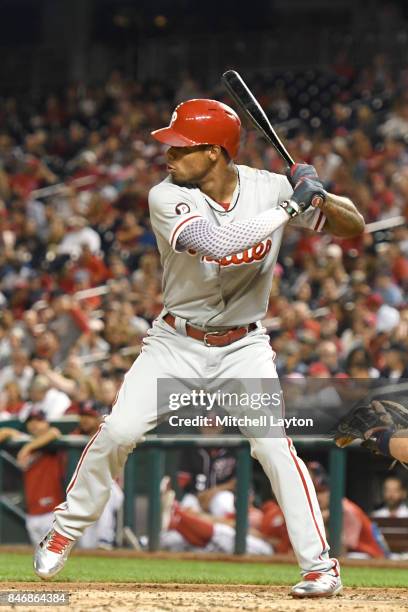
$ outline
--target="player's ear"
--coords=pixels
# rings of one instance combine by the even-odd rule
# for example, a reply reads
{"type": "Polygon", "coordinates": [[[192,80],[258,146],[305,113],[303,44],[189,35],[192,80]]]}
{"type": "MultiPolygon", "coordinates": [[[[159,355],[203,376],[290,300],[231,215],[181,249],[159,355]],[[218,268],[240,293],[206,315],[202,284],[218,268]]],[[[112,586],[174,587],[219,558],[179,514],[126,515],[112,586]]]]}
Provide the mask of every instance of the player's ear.
{"type": "Polygon", "coordinates": [[[217,161],[222,155],[222,147],[218,145],[211,145],[208,149],[208,154],[212,162],[213,161],[217,161]]]}

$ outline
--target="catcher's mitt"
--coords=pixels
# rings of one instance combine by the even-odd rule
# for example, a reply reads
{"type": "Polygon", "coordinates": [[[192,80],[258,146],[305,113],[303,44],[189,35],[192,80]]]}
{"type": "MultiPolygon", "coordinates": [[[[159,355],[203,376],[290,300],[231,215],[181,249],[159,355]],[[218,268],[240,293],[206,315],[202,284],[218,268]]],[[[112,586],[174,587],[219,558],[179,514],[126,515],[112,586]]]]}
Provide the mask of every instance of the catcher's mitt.
{"type": "Polygon", "coordinates": [[[376,400],[372,400],[369,405],[360,405],[353,409],[338,422],[334,434],[334,439],[337,446],[344,447],[350,444],[357,439],[363,440],[363,445],[375,452],[375,439],[371,439],[374,434],[384,430],[395,430],[404,428],[408,428],[408,409],[396,402],[385,400],[380,401],[376,400]]]}

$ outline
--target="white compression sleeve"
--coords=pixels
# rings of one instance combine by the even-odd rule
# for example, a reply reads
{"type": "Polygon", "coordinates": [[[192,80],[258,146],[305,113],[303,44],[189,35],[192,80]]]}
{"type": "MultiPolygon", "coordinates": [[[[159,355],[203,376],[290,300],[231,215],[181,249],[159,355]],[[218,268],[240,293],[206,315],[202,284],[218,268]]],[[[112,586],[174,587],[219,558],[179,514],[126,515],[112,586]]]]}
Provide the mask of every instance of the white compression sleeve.
{"type": "Polygon", "coordinates": [[[192,249],[202,255],[218,259],[237,253],[254,246],[266,238],[274,231],[289,221],[290,217],[284,209],[279,207],[240,222],[234,222],[224,226],[217,226],[202,218],[194,220],[181,231],[177,241],[177,250],[192,249]]]}

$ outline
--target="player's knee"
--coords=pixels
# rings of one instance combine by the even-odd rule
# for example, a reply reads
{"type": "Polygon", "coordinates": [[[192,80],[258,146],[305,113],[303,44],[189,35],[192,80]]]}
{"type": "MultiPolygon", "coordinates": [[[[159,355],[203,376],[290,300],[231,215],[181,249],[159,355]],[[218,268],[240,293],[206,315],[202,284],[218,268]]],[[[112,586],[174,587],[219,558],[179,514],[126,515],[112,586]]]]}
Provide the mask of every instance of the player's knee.
{"type": "Polygon", "coordinates": [[[288,445],[286,437],[276,437],[270,438],[264,437],[266,438],[254,438],[250,439],[251,455],[254,458],[260,460],[260,458],[266,454],[274,454],[275,456],[281,452],[288,453],[288,445]]]}
{"type": "Polygon", "coordinates": [[[128,423],[116,421],[110,418],[113,415],[109,415],[105,420],[104,427],[106,433],[118,446],[125,447],[129,447],[129,453],[134,446],[143,438],[143,430],[135,431],[130,428],[128,423]]]}

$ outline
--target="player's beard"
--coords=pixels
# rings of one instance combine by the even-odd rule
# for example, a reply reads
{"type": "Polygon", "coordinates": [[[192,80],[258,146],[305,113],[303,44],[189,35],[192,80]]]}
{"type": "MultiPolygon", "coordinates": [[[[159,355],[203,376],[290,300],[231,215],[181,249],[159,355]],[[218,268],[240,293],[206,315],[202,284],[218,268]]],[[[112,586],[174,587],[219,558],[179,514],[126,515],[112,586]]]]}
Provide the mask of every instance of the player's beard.
{"type": "Polygon", "coordinates": [[[170,174],[172,181],[172,183],[178,186],[183,187],[190,187],[195,186],[193,185],[195,184],[190,181],[179,179],[172,174],[170,174]]]}

